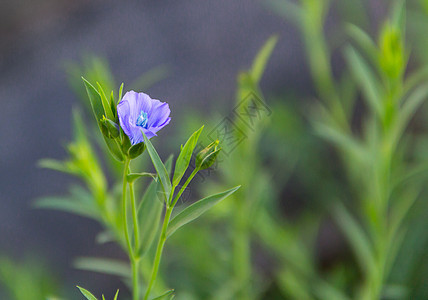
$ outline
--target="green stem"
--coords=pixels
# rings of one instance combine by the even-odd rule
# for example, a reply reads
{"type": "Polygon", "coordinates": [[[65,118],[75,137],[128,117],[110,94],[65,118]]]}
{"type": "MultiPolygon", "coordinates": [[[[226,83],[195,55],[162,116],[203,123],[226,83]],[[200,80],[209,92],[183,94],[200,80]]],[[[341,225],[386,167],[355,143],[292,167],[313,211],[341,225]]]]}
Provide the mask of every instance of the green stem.
{"type": "Polygon", "coordinates": [[[136,207],[134,190],[133,183],[129,183],[129,185],[131,201],[132,214],[134,231],[134,242],[135,240],[134,249],[134,253],[138,253],[138,248],[140,244],[139,239],[140,236],[139,231],[139,227],[137,215],[137,211],[136,207]]]}
{"type": "Polygon", "coordinates": [[[150,294],[150,292],[155,282],[159,268],[161,257],[166,240],[166,233],[168,225],[171,215],[173,207],[169,206],[167,206],[161,233],[158,243],[154,262],[150,280],[148,285],[144,299],[145,300],[147,300],[150,294]]]}
{"type": "Polygon", "coordinates": [[[163,250],[166,240],[166,234],[169,222],[171,217],[172,211],[178,200],[188,185],[194,177],[199,170],[200,169],[196,168],[187,179],[185,183],[180,190],[172,202],[170,206],[172,198],[174,194],[175,186],[172,188],[169,199],[167,200],[167,204],[166,211],[157,247],[152,271],[149,283],[145,295],[144,300],[147,300],[149,296],[155,282],[158,272],[161,258],[163,250]]]}
{"type": "MultiPolygon", "coordinates": [[[[132,269],[133,285],[133,300],[138,300],[139,296],[138,271],[139,273],[138,266],[138,260],[134,256],[129,234],[127,220],[127,187],[128,183],[127,180],[127,176],[129,172],[130,159],[126,157],[124,168],[123,178],[122,199],[123,220],[124,224],[124,231],[128,252],[128,257],[129,257],[132,269]]],[[[136,212],[135,207],[135,200],[134,193],[132,185],[130,185],[130,189],[132,205],[133,217],[136,212]]],[[[136,224],[134,221],[134,233],[138,228],[136,230],[136,224]]],[[[138,241],[138,239],[135,240],[138,241]]]]}
{"type": "Polygon", "coordinates": [[[131,263],[132,267],[133,285],[133,300],[138,300],[139,298],[139,260],[134,258],[132,258],[132,262],[131,263]]]}
{"type": "MultiPolygon", "coordinates": [[[[194,177],[199,170],[198,168],[195,168],[191,174],[187,179],[183,186],[182,186],[180,190],[174,199],[173,204],[172,203],[171,207],[175,207],[176,204],[179,199],[184,191],[187,187],[188,185],[194,177]]],[[[172,190],[171,195],[173,195],[173,191],[172,190]]]]}
{"type": "Polygon", "coordinates": [[[133,252],[130,240],[127,223],[127,199],[126,195],[127,187],[127,176],[129,172],[129,168],[130,160],[128,157],[125,161],[124,171],[123,178],[122,199],[122,208],[123,216],[124,228],[124,232],[128,249],[129,257],[132,258],[133,256],[133,252]]]}

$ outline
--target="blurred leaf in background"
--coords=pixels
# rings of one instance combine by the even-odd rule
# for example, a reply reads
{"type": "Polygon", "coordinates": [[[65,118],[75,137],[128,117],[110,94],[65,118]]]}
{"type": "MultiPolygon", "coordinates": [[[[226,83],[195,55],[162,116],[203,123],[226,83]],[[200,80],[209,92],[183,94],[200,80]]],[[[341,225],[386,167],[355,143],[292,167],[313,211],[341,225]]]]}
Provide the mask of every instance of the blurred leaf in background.
{"type": "Polygon", "coordinates": [[[26,300],[55,299],[55,295],[61,295],[59,278],[50,272],[48,267],[39,257],[35,258],[27,258],[19,262],[13,260],[5,256],[0,256],[0,299],[21,300],[26,300]]]}

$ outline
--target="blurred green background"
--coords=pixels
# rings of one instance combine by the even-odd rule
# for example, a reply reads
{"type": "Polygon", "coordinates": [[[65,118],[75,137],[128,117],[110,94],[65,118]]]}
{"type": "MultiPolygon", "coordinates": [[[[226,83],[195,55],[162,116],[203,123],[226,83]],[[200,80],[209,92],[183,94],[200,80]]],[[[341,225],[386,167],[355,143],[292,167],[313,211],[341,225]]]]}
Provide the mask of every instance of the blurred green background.
{"type": "MultiPolygon", "coordinates": [[[[164,161],[171,152],[177,156],[178,146],[201,125],[206,124],[202,140],[207,143],[214,137],[222,137],[224,152],[214,167],[197,178],[182,201],[191,202],[199,195],[239,184],[243,186],[239,193],[215,207],[213,211],[176,234],[167,247],[158,288],[175,287],[177,299],[428,299],[428,235],[426,189],[428,144],[425,100],[428,93],[428,47],[425,36],[428,25],[428,1],[394,1],[272,0],[267,1],[143,1],[139,2],[89,1],[5,1],[0,4],[0,83],[1,115],[0,248],[0,299],[26,300],[47,298],[81,299],[74,285],[83,285],[112,299],[117,288],[121,289],[120,299],[128,297],[127,278],[123,274],[125,257],[118,246],[102,240],[102,226],[87,218],[66,213],[67,207],[55,207],[61,211],[35,209],[35,199],[39,199],[38,206],[47,207],[52,199],[73,201],[87,197],[89,202],[97,193],[113,192],[117,176],[117,167],[100,149],[80,76],[99,82],[107,91],[116,90],[122,81],[126,89],[143,91],[170,104],[173,120],[154,141],[164,161]],[[94,185],[94,176],[76,178],[36,167],[39,160],[46,157],[63,160],[71,167],[85,159],[94,163],[93,172],[103,169],[108,176],[94,185]],[[79,110],[82,120],[76,117],[73,134],[72,108],[79,110]],[[89,261],[85,257],[109,258],[115,261],[89,261]],[[82,138],[76,124],[85,124],[82,138]]],[[[146,157],[139,162],[141,168],[150,166],[146,157]]]]}

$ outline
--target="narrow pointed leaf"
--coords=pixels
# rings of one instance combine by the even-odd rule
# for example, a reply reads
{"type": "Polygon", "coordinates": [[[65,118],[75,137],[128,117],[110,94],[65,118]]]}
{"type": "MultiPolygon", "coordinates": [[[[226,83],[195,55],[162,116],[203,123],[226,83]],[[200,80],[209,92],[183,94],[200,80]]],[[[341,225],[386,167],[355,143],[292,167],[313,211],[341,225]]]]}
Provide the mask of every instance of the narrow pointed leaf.
{"type": "Polygon", "coordinates": [[[118,298],[119,293],[119,289],[118,289],[113,300],[117,300],[118,298]]]}
{"type": "Polygon", "coordinates": [[[222,200],[232,194],[240,188],[240,186],[238,186],[228,190],[202,199],[194,203],[186,208],[173,218],[170,222],[168,226],[167,233],[167,237],[171,236],[175,231],[184,225],[194,220],[208,210],[214,205],[222,200]]]}
{"type": "Polygon", "coordinates": [[[354,77],[357,80],[363,91],[368,104],[372,110],[380,116],[384,115],[383,114],[382,100],[382,96],[380,93],[380,84],[373,72],[366,63],[363,58],[359,55],[355,49],[351,47],[347,47],[345,51],[345,56],[349,64],[354,77]]]}
{"type": "MultiPolygon", "coordinates": [[[[86,79],[82,77],[84,82],[91,105],[92,109],[98,125],[101,131],[103,130],[101,121],[105,113],[103,107],[101,95],[99,93],[86,79]]],[[[122,153],[118,147],[118,146],[114,140],[109,139],[103,135],[104,140],[110,152],[115,159],[119,161],[123,161],[123,157],[122,153]]]]}
{"type": "Polygon", "coordinates": [[[115,118],[114,121],[118,122],[116,106],[114,98],[114,93],[115,92],[111,91],[110,98],[110,105],[111,111],[112,111],[115,118]]]}
{"type": "Polygon", "coordinates": [[[77,287],[80,291],[86,298],[88,300],[97,300],[97,298],[91,293],[85,289],[81,287],[77,286],[77,287]]]}
{"type": "Polygon", "coordinates": [[[370,59],[372,63],[378,63],[378,51],[377,47],[375,43],[368,34],[358,27],[353,24],[348,24],[346,27],[348,34],[357,42],[359,46],[366,54],[370,59]]]}
{"type": "Polygon", "coordinates": [[[131,83],[130,88],[136,90],[146,90],[156,83],[166,78],[170,75],[171,71],[171,68],[166,65],[161,65],[153,68],[147,71],[141,76],[131,83]]]}
{"type": "Polygon", "coordinates": [[[169,177],[171,177],[172,167],[172,162],[174,158],[173,154],[171,154],[166,161],[165,164],[164,164],[167,171],[169,177]]]}
{"type": "Polygon", "coordinates": [[[173,186],[177,186],[180,182],[181,179],[188,167],[194,150],[197,144],[197,142],[202,131],[204,127],[203,125],[202,127],[191,135],[185,144],[182,148],[176,162],[173,179],[173,186]]]}
{"type": "Polygon", "coordinates": [[[340,203],[336,208],[334,216],[337,222],[340,226],[347,238],[351,246],[360,265],[363,269],[367,271],[376,266],[373,256],[372,248],[370,240],[362,228],[357,222],[352,215],[349,214],[345,207],[340,203]]]}
{"type": "Polygon", "coordinates": [[[121,101],[122,97],[123,90],[124,86],[124,84],[123,82],[120,86],[119,90],[118,99],[118,103],[121,101]]]}
{"type": "Polygon", "coordinates": [[[69,169],[65,163],[61,161],[53,159],[42,159],[38,161],[38,166],[42,168],[45,168],[61,172],[66,173],[73,173],[73,171],[69,169]]]}
{"type": "Polygon", "coordinates": [[[254,82],[258,83],[260,80],[263,74],[266,67],[268,61],[273,51],[278,40],[278,36],[277,35],[273,35],[266,41],[264,45],[258,53],[253,63],[251,70],[251,77],[253,78],[254,82]]]}
{"type": "Polygon", "coordinates": [[[158,191],[160,187],[160,183],[154,179],[149,185],[138,208],[137,215],[140,226],[140,240],[139,251],[138,255],[142,257],[150,247],[154,240],[160,224],[160,220],[162,212],[163,206],[163,200],[158,198],[158,191]]]}
{"type": "Polygon", "coordinates": [[[109,139],[103,135],[104,140],[110,152],[115,159],[122,162],[124,159],[123,160],[123,155],[117,144],[114,140],[110,139],[109,139]]]}
{"type": "Polygon", "coordinates": [[[127,263],[121,261],[105,258],[81,257],[75,260],[73,264],[75,268],[89,271],[118,276],[125,278],[129,278],[131,271],[127,263]]]}
{"type": "Polygon", "coordinates": [[[95,219],[99,218],[98,217],[98,212],[94,207],[67,197],[62,198],[60,197],[47,197],[41,198],[36,200],[34,204],[34,208],[50,209],[55,210],[62,211],[78,215],[95,219]]]}
{"type": "Polygon", "coordinates": [[[110,242],[115,242],[115,236],[108,230],[100,232],[96,235],[95,240],[97,243],[102,244],[110,242]]]}
{"type": "Polygon", "coordinates": [[[165,197],[165,202],[168,201],[170,192],[171,192],[171,184],[168,173],[164,165],[157,152],[150,141],[146,136],[143,131],[141,131],[143,135],[145,144],[150,157],[155,168],[158,174],[160,182],[162,186],[165,197]]]}
{"type": "Polygon", "coordinates": [[[98,124],[102,118],[104,114],[104,109],[102,103],[101,97],[99,93],[92,84],[89,83],[86,79],[82,77],[83,80],[85,85],[86,89],[91,105],[96,120],[98,124]]]}
{"type": "Polygon", "coordinates": [[[170,289],[172,290],[169,290],[163,294],[157,297],[152,299],[153,300],[157,300],[172,299],[174,295],[173,296],[174,289],[170,289]]]}
{"type": "Polygon", "coordinates": [[[142,172],[140,173],[129,173],[127,176],[127,182],[131,183],[137,179],[138,179],[142,177],[152,177],[153,179],[157,179],[156,174],[152,173],[142,172]]]}
{"type": "Polygon", "coordinates": [[[114,116],[112,111],[110,103],[107,98],[101,85],[97,82],[98,90],[104,110],[105,114],[109,119],[114,120],[114,116]]]}
{"type": "Polygon", "coordinates": [[[289,1],[277,0],[270,0],[265,2],[261,2],[261,4],[265,5],[267,7],[278,15],[293,22],[297,25],[300,25],[304,13],[302,8],[297,4],[293,2],[289,1]]]}

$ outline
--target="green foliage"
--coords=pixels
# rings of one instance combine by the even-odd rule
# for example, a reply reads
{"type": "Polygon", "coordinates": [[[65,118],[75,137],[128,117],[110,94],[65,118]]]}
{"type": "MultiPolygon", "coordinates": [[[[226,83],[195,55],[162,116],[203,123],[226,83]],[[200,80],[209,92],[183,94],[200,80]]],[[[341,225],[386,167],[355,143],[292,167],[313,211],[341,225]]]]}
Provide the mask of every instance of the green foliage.
{"type": "Polygon", "coordinates": [[[88,300],[98,300],[94,295],[85,289],[78,286],[77,287],[86,298],[88,300]]]}
{"type": "Polygon", "coordinates": [[[177,186],[180,182],[184,174],[188,167],[193,153],[198,141],[200,135],[203,129],[203,125],[200,129],[193,133],[187,141],[184,146],[181,146],[181,150],[176,162],[172,184],[173,186],[177,186]]]}
{"type": "Polygon", "coordinates": [[[3,255],[0,258],[0,295],[3,299],[18,300],[26,300],[55,299],[53,295],[58,295],[58,278],[55,278],[48,266],[41,262],[41,258],[26,258],[20,261],[14,261],[3,255]]]}
{"type": "Polygon", "coordinates": [[[184,225],[194,220],[208,210],[214,205],[225,198],[237,191],[241,187],[239,186],[226,191],[213,195],[209,196],[198,201],[187,207],[183,210],[170,221],[168,227],[167,233],[167,237],[171,236],[175,231],[184,225]]]}
{"type": "Polygon", "coordinates": [[[159,156],[157,152],[150,141],[146,136],[143,131],[142,131],[144,139],[144,142],[147,148],[148,153],[157,172],[163,190],[165,203],[168,205],[170,202],[170,195],[172,187],[168,173],[165,166],[159,156]]]}
{"type": "Polygon", "coordinates": [[[79,269],[111,275],[122,277],[124,279],[130,278],[130,269],[127,263],[120,261],[111,259],[90,257],[80,257],[75,260],[73,264],[75,268],[79,269]]]}
{"type": "Polygon", "coordinates": [[[174,298],[173,291],[174,293],[174,290],[170,290],[161,295],[157,297],[152,299],[153,300],[170,300],[174,298]]]}
{"type": "Polygon", "coordinates": [[[160,221],[161,215],[163,208],[163,199],[159,199],[158,196],[161,191],[161,185],[158,179],[157,181],[152,181],[146,190],[140,203],[138,207],[138,219],[140,224],[141,232],[141,244],[139,250],[139,255],[144,255],[146,251],[150,248],[158,232],[160,225],[160,221]]]}
{"type": "MultiPolygon", "coordinates": [[[[411,125],[414,119],[420,128],[425,128],[425,121],[417,119],[423,112],[427,93],[428,67],[412,61],[406,41],[411,38],[418,60],[427,61],[427,45],[421,37],[427,21],[424,2],[393,1],[389,17],[381,25],[377,38],[363,30],[369,27],[363,9],[367,1],[341,3],[324,0],[270,0],[266,5],[300,28],[309,69],[315,88],[314,95],[319,101],[308,109],[300,95],[287,95],[288,104],[274,103],[272,96],[266,102],[259,85],[278,40],[278,36],[271,36],[258,52],[249,69],[239,74],[234,109],[230,115],[236,130],[218,142],[202,134],[202,128],[194,132],[181,147],[172,173],[172,158],[164,163],[151,142],[144,135],[144,142],[133,146],[118,124],[115,108],[123,93],[123,83],[116,99],[113,92],[114,82],[108,68],[100,61],[94,63],[94,71],[87,76],[85,68],[76,69],[88,79],[84,81],[93,115],[109,152],[119,161],[121,170],[113,169],[113,184],[109,186],[86,127],[79,115],[75,113],[75,139],[67,148],[70,157],[64,161],[42,160],[40,166],[74,175],[82,179],[87,187],[71,188],[68,196],[39,198],[34,206],[65,211],[97,220],[104,227],[96,241],[118,243],[128,255],[130,263],[106,258],[80,258],[74,263],[77,268],[119,276],[132,287],[134,299],[142,299],[141,287],[146,289],[144,299],[173,299],[173,289],[163,293],[167,285],[181,285],[177,296],[186,299],[373,299],[425,299],[428,269],[424,251],[428,244],[425,231],[427,224],[426,211],[424,182],[428,178],[427,147],[423,130],[414,130],[411,125]],[[318,241],[331,216],[354,256],[350,259],[343,250],[325,267],[319,263],[318,241]],[[216,179],[197,186],[199,194],[211,195],[182,208],[174,217],[173,210],[197,173],[208,168],[216,168],[216,179]],[[339,12],[346,29],[325,27],[331,4],[339,12]],[[144,172],[137,160],[146,149],[156,173],[144,172]],[[298,213],[287,212],[289,191],[293,197],[306,202],[298,213]],[[350,38],[338,51],[327,34],[331,31],[350,38]],[[333,72],[332,55],[343,54],[345,65],[342,70],[333,72]],[[192,157],[198,144],[209,145],[195,156],[195,167],[186,179],[192,157]],[[176,247],[167,250],[167,266],[161,267],[166,240],[176,247]],[[254,258],[271,267],[268,272],[260,272],[254,258]],[[122,196],[116,189],[123,174],[122,196]],[[241,141],[238,146],[228,144],[229,140],[241,141]],[[185,230],[176,230],[191,222],[195,222],[185,230]],[[197,221],[209,209],[212,213],[197,221]],[[220,201],[232,194],[229,201],[220,201]]],[[[219,120],[197,119],[201,115],[189,113],[181,131],[193,132],[201,122],[214,126],[219,120]]],[[[140,78],[139,87],[165,76],[169,71],[161,65],[140,78]]],[[[96,299],[89,291],[79,288],[88,299],[96,299]]],[[[206,171],[198,175],[212,175],[206,171]]]]}

